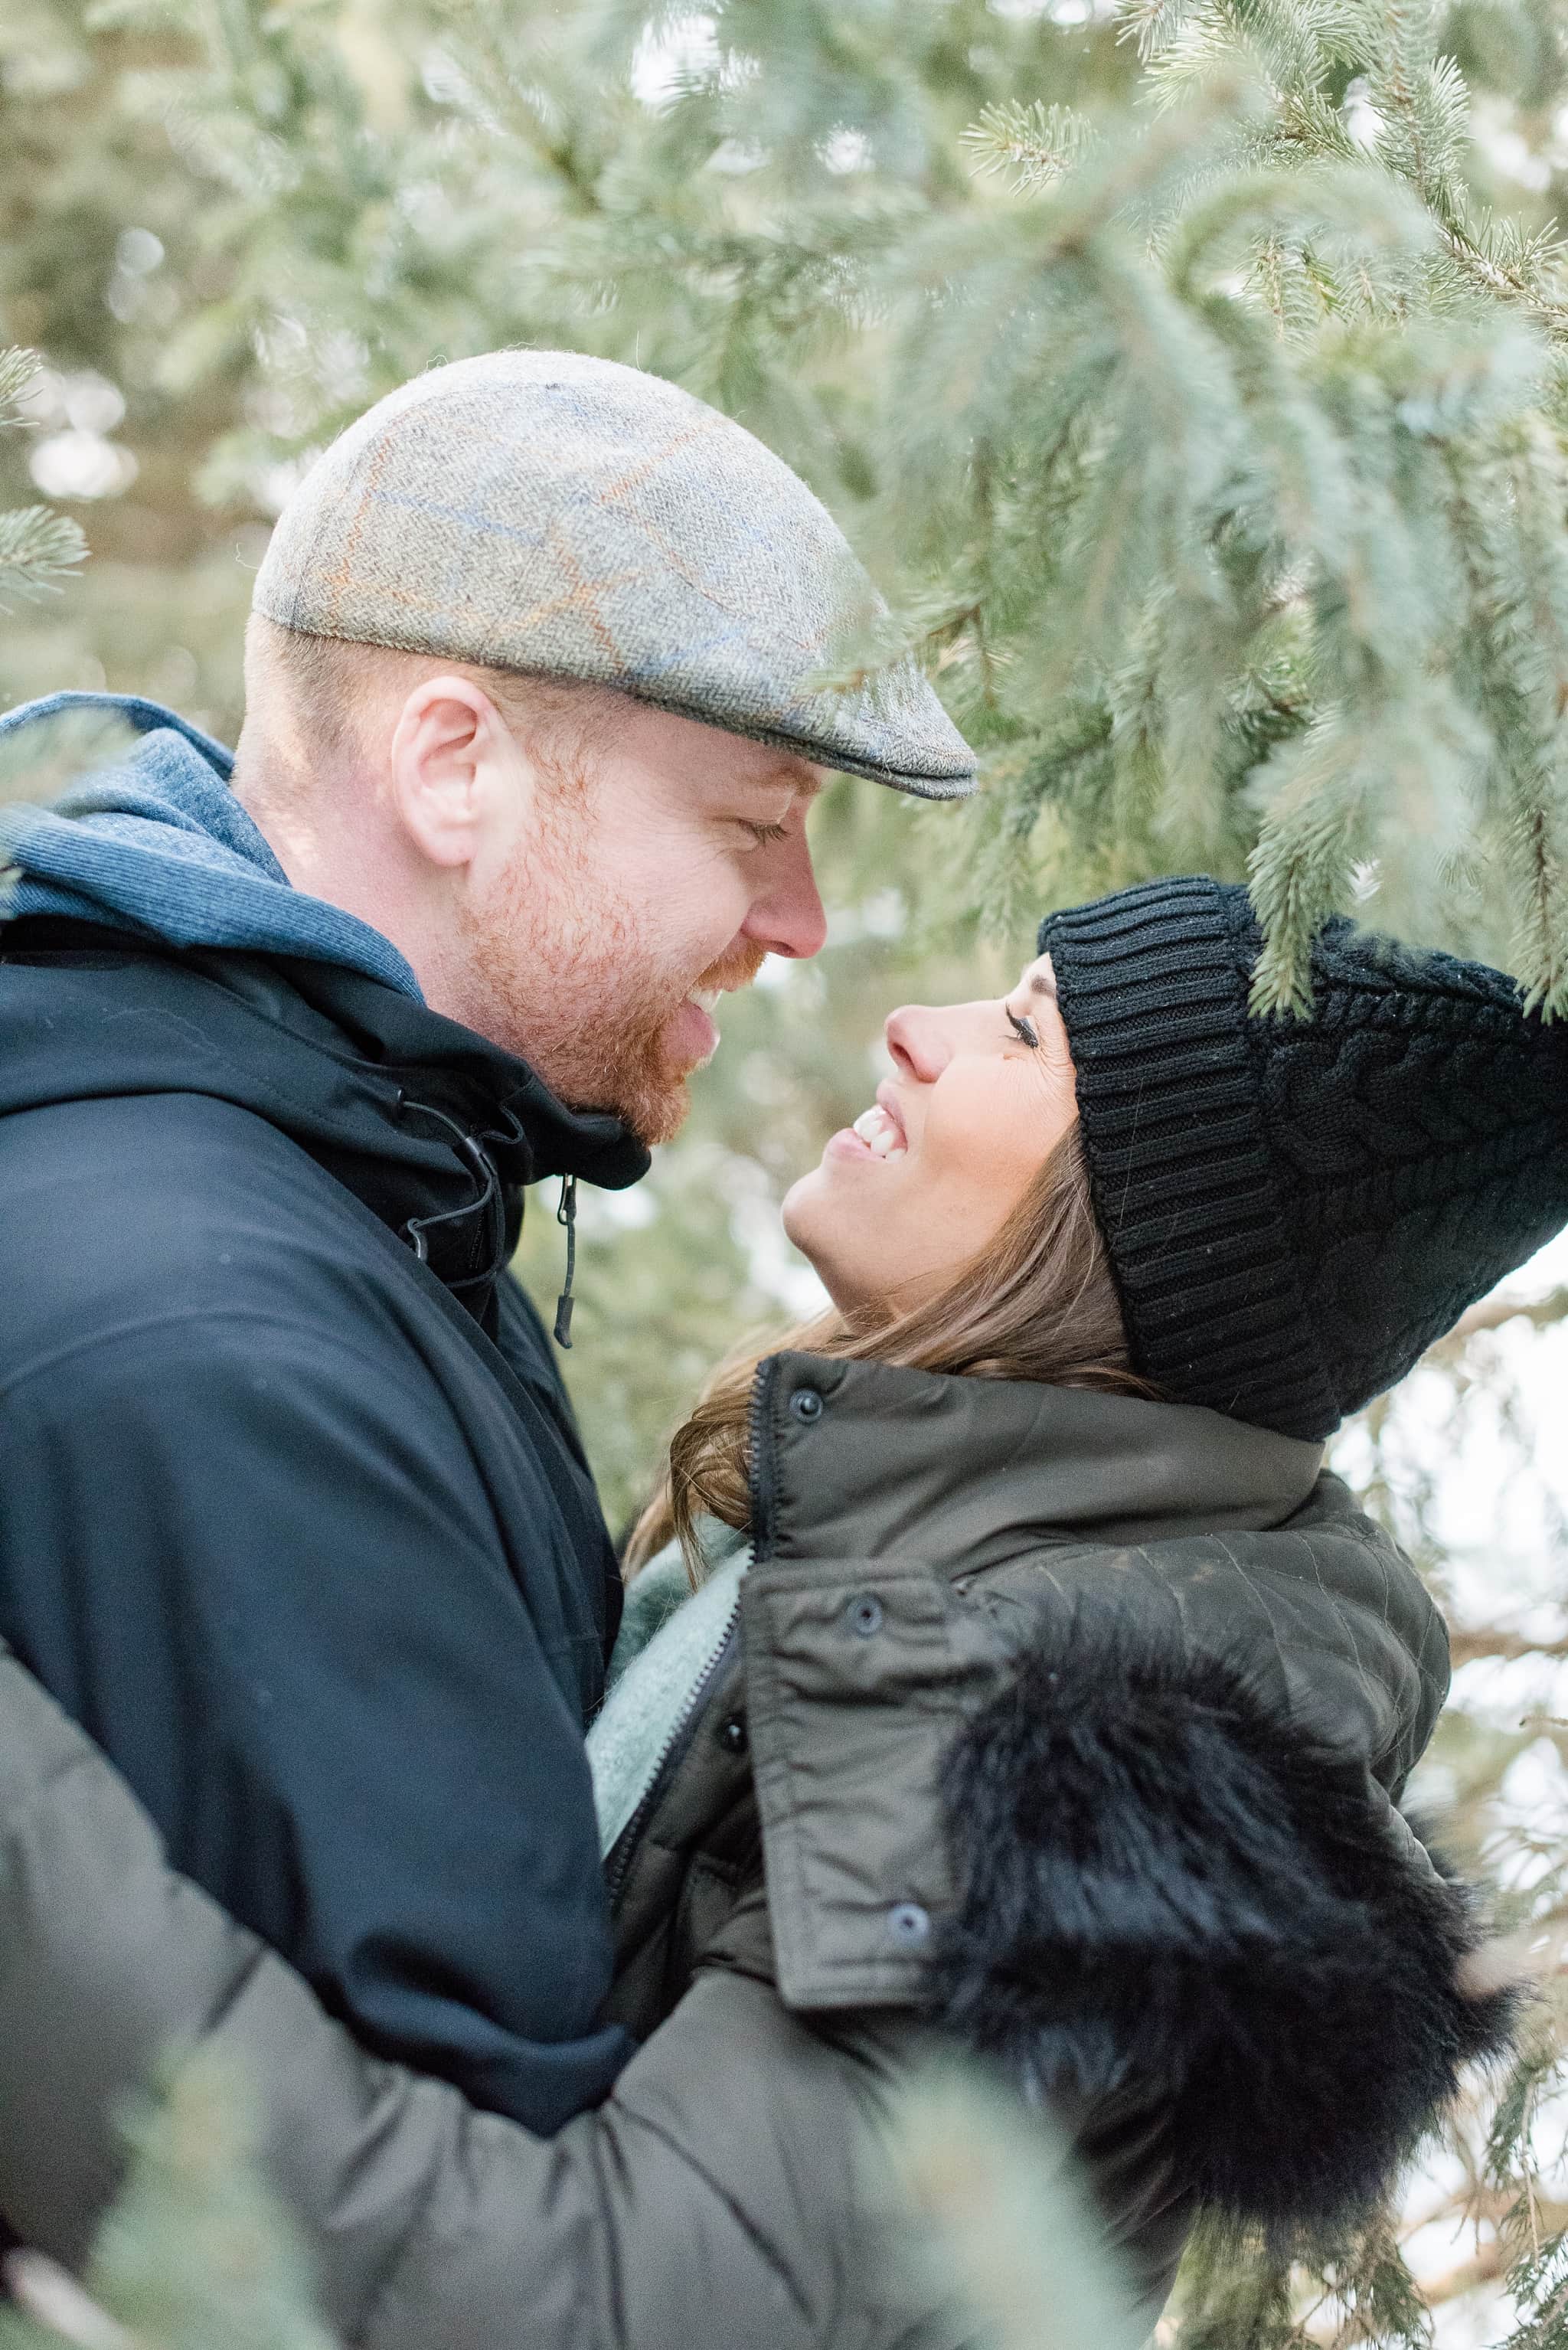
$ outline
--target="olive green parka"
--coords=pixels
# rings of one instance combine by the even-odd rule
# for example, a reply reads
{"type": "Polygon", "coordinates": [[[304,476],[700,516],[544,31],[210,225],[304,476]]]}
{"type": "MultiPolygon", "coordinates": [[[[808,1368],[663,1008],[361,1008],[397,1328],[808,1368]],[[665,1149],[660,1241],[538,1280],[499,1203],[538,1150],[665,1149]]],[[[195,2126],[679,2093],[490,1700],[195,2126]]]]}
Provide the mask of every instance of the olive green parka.
{"type": "Polygon", "coordinates": [[[0,2211],[24,2240],[79,2263],[118,2176],[114,2108],[170,2042],[213,2043],[246,2065],[260,2094],[270,2168],[313,2241],[326,2312],[344,2342],[374,2350],[696,2350],[957,2345],[965,2328],[897,2258],[872,2123],[914,2060],[953,2038],[985,2053],[1063,2116],[1126,2261],[1134,2322],[1150,2321],[1201,2205],[1276,2223],[1345,2214],[1370,2198],[1453,2087],[1459,2064],[1499,2043],[1507,1999],[1464,1997],[1456,1972],[1476,1938],[1464,1895],[1439,1874],[1397,1810],[1447,1690],[1446,1637],[1418,1577],[1306,1445],[1182,1406],[784,1355],[763,1366],[753,1403],[753,1561],[609,1858],[618,1955],[615,2011],[645,2039],[606,2104],[545,2141],[358,2047],[293,1971],[166,1866],[154,1831],[112,1769],[13,1659],[0,1666],[0,2211]]]}

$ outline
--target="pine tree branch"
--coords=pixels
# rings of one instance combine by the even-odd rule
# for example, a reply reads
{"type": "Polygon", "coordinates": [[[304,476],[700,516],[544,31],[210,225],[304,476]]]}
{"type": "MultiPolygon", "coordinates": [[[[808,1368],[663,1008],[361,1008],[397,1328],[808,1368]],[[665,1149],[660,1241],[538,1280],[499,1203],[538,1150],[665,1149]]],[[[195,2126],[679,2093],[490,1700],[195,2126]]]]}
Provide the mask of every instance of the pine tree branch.
{"type": "Polygon", "coordinates": [[[1521,306],[1532,322],[1542,327],[1555,342],[1568,342],[1568,301],[1552,300],[1530,283],[1517,267],[1505,266],[1482,252],[1459,223],[1441,223],[1438,229],[1442,246],[1478,290],[1521,306]]]}
{"type": "Polygon", "coordinates": [[[1447,1335],[1428,1349],[1424,1360],[1444,1366],[1457,1363],[1474,1336],[1501,1329],[1518,1320],[1527,1322],[1537,1331],[1553,1327],[1568,1318],[1568,1285],[1557,1285],[1543,1297],[1534,1300],[1502,1295],[1485,1298],[1470,1307],[1447,1335]]]}
{"type": "Polygon", "coordinates": [[[0,611],[6,609],[6,599],[15,597],[32,598],[46,591],[54,580],[79,565],[87,557],[87,543],[78,524],[39,504],[25,508],[0,512],[0,611]]]}
{"type": "MultiPolygon", "coordinates": [[[[1436,2311],[1506,2277],[1518,2256],[1518,2248],[1499,2233],[1479,2247],[1473,2254],[1428,2281],[1415,2280],[1416,2295],[1427,2311],[1436,2311]]],[[[1436,2225],[1449,2218],[1463,2221],[1481,2220],[1500,2227],[1517,2199],[1500,2195],[1487,2199],[1487,2208],[1477,2211],[1462,2206],[1457,2198],[1423,2212],[1417,2223],[1401,2228],[1400,2241],[1407,2241],[1421,2228],[1436,2225]]],[[[1307,2339],[1327,2350],[1354,2350],[1354,2345],[1377,2339],[1376,2328],[1354,2312],[1349,2318],[1338,2325],[1314,2324],[1309,2316],[1302,2328],[1307,2339]]],[[[1568,2226],[1568,2203],[1536,2197],[1536,2221],[1543,2239],[1568,2226]]]]}
{"type": "Polygon", "coordinates": [[[19,2249],[7,2255],[4,2263],[5,2282],[16,2304],[43,2330],[80,2350],[140,2350],[135,2335],[88,2294],[72,2275],[46,2256],[33,2250],[19,2249]]]}
{"type": "Polygon", "coordinates": [[[1430,2311],[1441,2308],[1503,2277],[1510,2263],[1509,2250],[1495,2240],[1482,2246],[1467,2261],[1460,2262],[1419,2287],[1422,2301],[1430,2311]]]}
{"type": "Polygon", "coordinates": [[[1450,1627],[1450,1661],[1456,1669],[1462,1664],[1482,1659],[1512,1660],[1532,1656],[1554,1660],[1568,1657],[1568,1638],[1543,1640],[1531,1638],[1498,1626],[1450,1627]]]}

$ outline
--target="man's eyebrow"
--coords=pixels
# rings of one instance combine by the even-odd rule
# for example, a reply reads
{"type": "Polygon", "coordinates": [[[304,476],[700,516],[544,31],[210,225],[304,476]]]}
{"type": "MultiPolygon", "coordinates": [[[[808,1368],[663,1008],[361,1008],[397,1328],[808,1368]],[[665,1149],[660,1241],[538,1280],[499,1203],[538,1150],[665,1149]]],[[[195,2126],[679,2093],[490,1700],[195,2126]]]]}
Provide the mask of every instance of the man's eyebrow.
{"type": "Polygon", "coordinates": [[[805,761],[786,757],[763,772],[753,779],[760,787],[788,785],[798,797],[808,801],[815,797],[825,786],[826,777],[818,774],[805,761]]]}

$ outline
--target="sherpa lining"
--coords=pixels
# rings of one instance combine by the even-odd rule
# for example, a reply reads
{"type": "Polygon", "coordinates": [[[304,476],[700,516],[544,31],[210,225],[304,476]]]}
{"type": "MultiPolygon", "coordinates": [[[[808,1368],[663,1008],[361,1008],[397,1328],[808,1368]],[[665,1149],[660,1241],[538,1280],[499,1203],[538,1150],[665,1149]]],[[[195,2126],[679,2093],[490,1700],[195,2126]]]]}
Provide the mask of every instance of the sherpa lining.
{"type": "Polygon", "coordinates": [[[631,1584],[608,1674],[607,1699],[587,1733],[602,1856],[607,1856],[649,1788],[689,1697],[725,1638],[747,1563],[745,1538],[728,1527],[704,1525],[704,1546],[713,1570],[695,1593],[691,1592],[680,1547],[673,1542],[647,1564],[631,1584]]]}

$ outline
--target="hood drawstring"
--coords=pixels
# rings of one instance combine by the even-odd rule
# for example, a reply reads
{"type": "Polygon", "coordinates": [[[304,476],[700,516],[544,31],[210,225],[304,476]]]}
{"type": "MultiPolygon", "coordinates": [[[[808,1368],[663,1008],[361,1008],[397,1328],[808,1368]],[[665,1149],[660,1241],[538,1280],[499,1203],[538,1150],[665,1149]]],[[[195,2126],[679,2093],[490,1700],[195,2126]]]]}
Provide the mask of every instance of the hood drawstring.
{"type": "Polygon", "coordinates": [[[485,1220],[485,1263],[467,1275],[441,1274],[444,1285],[455,1294],[493,1284],[506,1260],[504,1197],[497,1171],[482,1140],[433,1105],[412,1100],[399,1087],[393,1114],[400,1120],[415,1111],[443,1128],[479,1186],[472,1199],[453,1209],[408,1220],[401,1230],[418,1260],[430,1263],[430,1235],[446,1227],[456,1231],[478,1214],[485,1220]]]}
{"type": "Polygon", "coordinates": [[[576,1241],[576,1175],[566,1175],[563,1180],[556,1221],[565,1227],[566,1237],[566,1258],[563,1287],[557,1304],[553,1334],[556,1343],[565,1350],[570,1350],[572,1346],[570,1332],[574,1304],[572,1291],[575,1274],[576,1241]]]}

